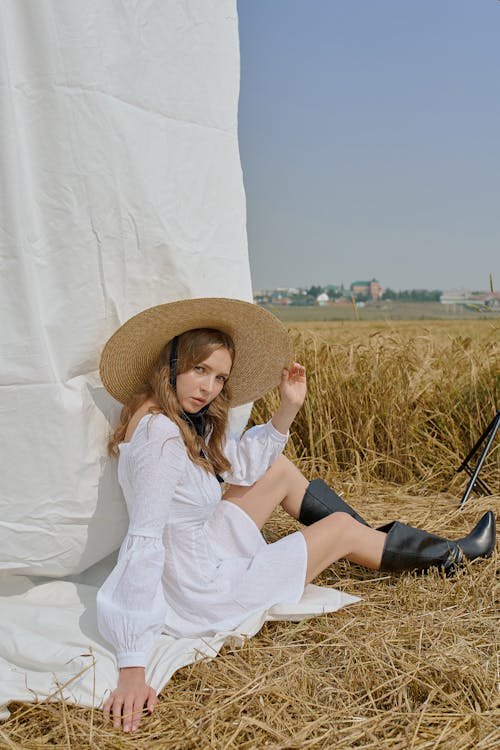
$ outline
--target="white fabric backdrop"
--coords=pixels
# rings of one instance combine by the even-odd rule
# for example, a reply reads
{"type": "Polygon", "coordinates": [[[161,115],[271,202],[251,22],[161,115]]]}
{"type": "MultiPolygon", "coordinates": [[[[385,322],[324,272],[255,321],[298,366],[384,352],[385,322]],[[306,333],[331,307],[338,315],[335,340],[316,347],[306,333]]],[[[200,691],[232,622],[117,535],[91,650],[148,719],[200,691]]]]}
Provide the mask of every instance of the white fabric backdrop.
{"type": "Polygon", "coordinates": [[[235,0],[197,0],[156,3],[127,0],[3,0],[0,4],[1,126],[0,159],[1,196],[0,241],[2,267],[0,297],[2,324],[0,410],[2,420],[0,544],[0,568],[22,573],[56,576],[80,572],[117,548],[126,530],[126,516],[112,467],[104,458],[108,421],[116,418],[116,404],[104,393],[96,373],[100,351],[108,336],[123,322],[144,307],[191,296],[230,296],[251,300],[245,226],[245,206],[237,138],[237,100],[239,89],[238,33],[235,0]]]}
{"type": "MultiPolygon", "coordinates": [[[[118,405],[104,392],[97,374],[99,354],[109,335],[123,322],[144,307],[191,296],[229,296],[251,300],[245,226],[245,207],[237,138],[237,106],[239,70],[236,0],[0,0],[0,300],[1,326],[0,411],[2,422],[0,534],[0,706],[13,699],[30,701],[51,696],[96,706],[116,683],[116,661],[95,629],[95,589],[107,574],[126,529],[127,519],[113,464],[104,458],[108,426],[117,417],[118,405]]],[[[152,656],[147,679],[159,690],[177,667],[194,660],[197,652],[215,654],[230,634],[225,633],[206,642],[163,637],[152,656]]],[[[301,603],[260,613],[241,626],[237,633],[254,634],[266,619],[297,618],[342,607],[356,599],[332,590],[308,587],[301,603]]]]}

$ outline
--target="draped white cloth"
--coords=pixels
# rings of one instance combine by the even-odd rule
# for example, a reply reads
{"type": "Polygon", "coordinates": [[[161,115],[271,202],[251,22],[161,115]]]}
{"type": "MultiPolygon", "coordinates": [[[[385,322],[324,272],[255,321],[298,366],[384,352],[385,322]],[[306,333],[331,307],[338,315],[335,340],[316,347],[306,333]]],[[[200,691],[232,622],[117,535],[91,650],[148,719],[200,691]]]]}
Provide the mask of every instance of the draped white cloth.
{"type": "MultiPolygon", "coordinates": [[[[10,583],[2,582],[0,601],[0,640],[2,651],[0,659],[0,707],[11,700],[35,701],[49,698],[89,706],[102,706],[105,698],[116,686],[117,670],[114,654],[98,633],[96,625],[96,586],[63,581],[34,584],[24,577],[10,577],[10,583]]],[[[358,599],[334,590],[309,584],[306,588],[301,601],[294,605],[277,605],[266,611],[252,615],[236,629],[206,638],[173,638],[163,634],[152,651],[146,674],[147,681],[159,692],[177,669],[200,658],[215,656],[224,643],[239,643],[258,632],[264,622],[271,620],[298,620],[336,610],[358,599]]],[[[3,717],[9,715],[4,707],[3,717]]]]}
{"type": "Polygon", "coordinates": [[[83,571],[120,546],[128,522],[115,475],[104,458],[108,424],[116,419],[116,403],[104,392],[96,373],[101,349],[113,330],[141,309],[174,299],[195,296],[229,296],[250,300],[251,292],[245,228],[245,206],[237,136],[237,101],[239,86],[238,32],[235,0],[160,3],[102,0],[2,0],[0,7],[0,108],[2,120],[0,147],[0,251],[3,265],[0,280],[1,331],[0,408],[2,419],[0,546],[0,568],[16,573],[57,576],[83,571]]]}
{"type": "MultiPolygon", "coordinates": [[[[174,299],[201,296],[225,296],[252,299],[246,240],[244,195],[237,137],[239,70],[236,0],[187,0],[153,3],[143,0],[2,0],[0,7],[0,357],[0,411],[2,418],[0,525],[0,668],[1,702],[13,698],[28,700],[52,693],[55,677],[63,682],[87,661],[78,655],[95,647],[97,703],[114,679],[113,660],[96,633],[93,621],[95,586],[109,570],[127,527],[127,513],[112,464],[104,456],[109,425],[115,421],[118,406],[104,391],[96,373],[101,349],[112,331],[141,309],[174,299]],[[43,583],[45,577],[75,577],[76,584],[57,580],[43,583]]],[[[153,681],[158,688],[177,665],[192,658],[191,646],[162,642],[153,681]]],[[[88,672],[61,693],[79,702],[90,703],[88,672]]]]}

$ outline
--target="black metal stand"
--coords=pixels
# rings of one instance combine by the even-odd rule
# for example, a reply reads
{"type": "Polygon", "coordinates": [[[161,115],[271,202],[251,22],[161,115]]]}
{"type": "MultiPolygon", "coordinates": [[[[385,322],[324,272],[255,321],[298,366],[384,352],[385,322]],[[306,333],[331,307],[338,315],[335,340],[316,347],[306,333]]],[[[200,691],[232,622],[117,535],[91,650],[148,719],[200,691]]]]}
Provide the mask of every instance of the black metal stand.
{"type": "Polygon", "coordinates": [[[470,476],[470,480],[460,503],[459,508],[463,507],[473,489],[478,488],[485,494],[493,494],[485,482],[478,477],[487,454],[492,444],[500,425],[500,410],[498,410],[494,418],[458,469],[457,473],[463,470],[470,476]],[[469,462],[478,451],[485,440],[486,442],[475,468],[473,469],[469,466],[469,462]]]}

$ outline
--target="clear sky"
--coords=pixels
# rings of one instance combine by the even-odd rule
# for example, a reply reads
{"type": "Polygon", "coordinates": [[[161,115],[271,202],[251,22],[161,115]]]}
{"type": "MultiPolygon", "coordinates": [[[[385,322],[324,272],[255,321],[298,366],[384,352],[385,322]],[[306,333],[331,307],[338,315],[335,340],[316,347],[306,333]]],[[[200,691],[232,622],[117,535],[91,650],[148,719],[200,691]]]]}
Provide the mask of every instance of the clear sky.
{"type": "Polygon", "coordinates": [[[486,290],[491,271],[497,292],[500,288],[500,4],[497,0],[238,0],[241,59],[241,84],[239,110],[239,140],[247,200],[248,239],[254,289],[349,282],[375,277],[393,289],[469,287],[486,290]]]}

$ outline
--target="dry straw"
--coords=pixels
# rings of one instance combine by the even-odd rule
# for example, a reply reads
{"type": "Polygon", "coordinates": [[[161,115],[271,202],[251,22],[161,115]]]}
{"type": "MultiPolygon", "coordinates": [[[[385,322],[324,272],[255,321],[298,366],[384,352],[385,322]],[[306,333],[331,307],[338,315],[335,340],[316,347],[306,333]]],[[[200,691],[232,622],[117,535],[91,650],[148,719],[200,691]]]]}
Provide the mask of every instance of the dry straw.
{"type": "MultiPolygon", "coordinates": [[[[372,483],[375,479],[398,484],[412,485],[418,493],[458,489],[464,477],[456,477],[456,470],[462,459],[494,416],[500,404],[500,326],[493,327],[485,323],[480,336],[433,336],[431,331],[408,337],[394,331],[373,333],[368,337],[356,338],[347,344],[342,339],[332,342],[306,332],[296,333],[296,357],[306,363],[309,374],[309,396],[295,423],[288,449],[289,455],[312,473],[330,471],[351,481],[372,483]]],[[[498,444],[485,465],[483,476],[495,486],[500,487],[500,450],[498,444]]],[[[256,421],[267,418],[279,401],[275,391],[259,401],[252,415],[256,421]]]]}
{"type": "MultiPolygon", "coordinates": [[[[11,719],[0,727],[0,747],[28,750],[47,748],[141,748],[149,750],[301,749],[492,750],[500,746],[500,710],[498,690],[498,555],[487,561],[477,561],[453,579],[445,579],[435,571],[425,576],[409,574],[394,578],[340,561],[323,574],[319,582],[363,596],[361,604],[301,623],[271,623],[242,647],[226,647],[218,658],[181,669],[164,689],[156,711],[134,735],[123,735],[103,724],[100,712],[55,703],[33,706],[13,705],[11,719]]],[[[423,335],[418,338],[391,333],[354,338],[350,328],[332,343],[302,332],[298,340],[298,354],[310,372],[310,399],[293,434],[289,452],[302,467],[330,479],[373,524],[397,518],[458,538],[488,508],[500,509],[500,497],[471,498],[463,511],[457,511],[457,499],[466,479],[453,476],[458,461],[477,436],[498,403],[498,346],[490,328],[478,329],[477,337],[423,335]]],[[[299,526],[279,510],[264,530],[269,542],[299,526]]],[[[492,487],[498,488],[499,448],[489,457],[484,475],[492,487]]],[[[273,393],[255,406],[254,419],[266,417],[275,402],[273,393]]]]}

